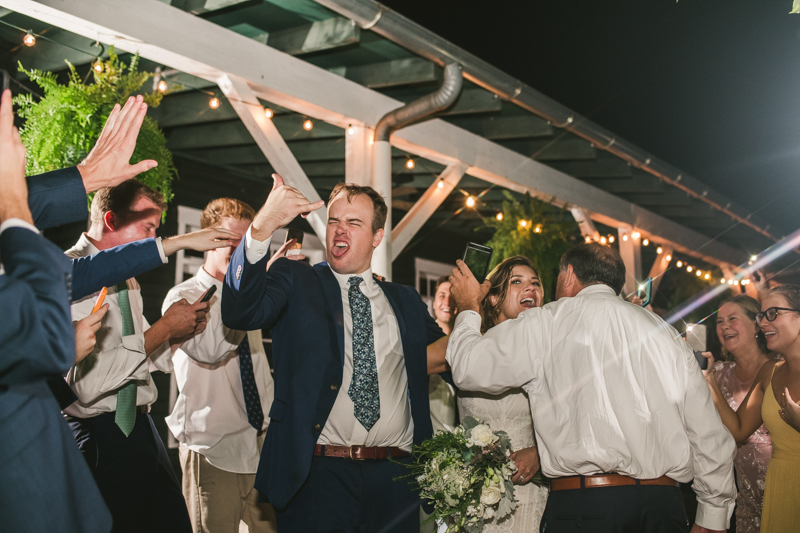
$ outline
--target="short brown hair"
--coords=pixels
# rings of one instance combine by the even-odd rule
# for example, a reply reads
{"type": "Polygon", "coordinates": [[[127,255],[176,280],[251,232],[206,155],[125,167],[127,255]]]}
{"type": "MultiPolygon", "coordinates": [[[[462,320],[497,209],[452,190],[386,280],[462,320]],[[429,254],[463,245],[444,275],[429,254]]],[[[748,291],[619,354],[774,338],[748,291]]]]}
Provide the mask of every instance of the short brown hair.
{"type": "Polygon", "coordinates": [[[373,213],[372,228],[373,234],[384,227],[388,212],[388,208],[384,199],[379,193],[369,186],[361,186],[356,184],[340,182],[336,185],[331,193],[329,200],[329,204],[340,192],[345,192],[348,202],[352,202],[352,198],[360,194],[366,194],[373,203],[373,213]]]}
{"type": "Polygon", "coordinates": [[[524,256],[513,256],[504,260],[493,269],[487,277],[491,284],[489,291],[481,306],[483,325],[482,331],[484,332],[498,324],[498,320],[502,305],[506,298],[513,269],[517,266],[524,266],[530,268],[538,278],[539,274],[533,266],[531,260],[524,256]],[[491,302],[490,296],[497,296],[497,303],[493,306],[491,302]]]}
{"type": "Polygon", "coordinates": [[[201,228],[215,227],[219,225],[223,217],[229,217],[238,220],[253,220],[255,216],[255,212],[253,208],[246,203],[236,199],[228,198],[218,198],[210,202],[203,211],[201,217],[201,228]]]}
{"type": "Polygon", "coordinates": [[[581,284],[585,286],[601,283],[606,285],[613,289],[616,294],[620,293],[625,283],[626,269],[619,252],[612,247],[593,242],[577,245],[563,254],[560,264],[560,272],[566,271],[568,265],[572,266],[576,277],[581,284]]]}
{"type": "Polygon", "coordinates": [[[154,190],[135,178],[123,182],[114,187],[101,188],[96,192],[91,205],[91,224],[102,224],[106,212],[111,212],[119,215],[130,211],[133,206],[140,197],[144,197],[152,201],[162,212],[168,209],[163,194],[154,190]]]}

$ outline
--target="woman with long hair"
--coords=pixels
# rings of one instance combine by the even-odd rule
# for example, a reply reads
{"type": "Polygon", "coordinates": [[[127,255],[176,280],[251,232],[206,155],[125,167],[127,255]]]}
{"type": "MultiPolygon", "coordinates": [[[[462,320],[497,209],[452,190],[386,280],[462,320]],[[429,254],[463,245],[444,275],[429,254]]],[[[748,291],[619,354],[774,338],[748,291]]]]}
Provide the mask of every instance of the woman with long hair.
{"type": "MultiPolygon", "coordinates": [[[[724,300],[717,311],[716,333],[723,347],[723,354],[734,360],[716,362],[708,381],[715,380],[723,397],[732,410],[737,410],[747,395],[761,367],[770,360],[770,353],[767,348],[766,339],[756,323],[756,316],[761,310],[759,303],[753,298],[744,295],[724,300]]],[[[734,462],[739,490],[736,502],[736,532],[741,533],[759,533],[767,467],[772,453],[772,444],[767,430],[761,425],[754,433],[738,444],[738,449],[734,462]]]]}
{"type": "MultiPolygon", "coordinates": [[[[530,481],[539,469],[539,463],[528,396],[522,389],[512,389],[500,395],[492,395],[476,392],[458,391],[457,402],[461,418],[473,416],[489,424],[493,430],[507,431],[515,451],[511,456],[519,469],[511,479],[516,485],[515,496],[518,502],[517,507],[510,516],[498,522],[494,520],[485,522],[484,533],[537,531],[546,505],[548,490],[530,481]]],[[[491,288],[482,306],[483,332],[504,321],[516,319],[521,312],[542,305],[543,291],[539,276],[528,259],[519,255],[504,260],[486,278],[491,282],[491,288]]]]}
{"type": "Polygon", "coordinates": [[[711,371],[705,373],[717,408],[723,421],[737,442],[743,442],[763,424],[769,432],[772,441],[773,451],[766,475],[761,524],[761,533],[796,533],[800,516],[800,408],[792,398],[800,399],[800,286],[786,285],[771,289],[767,294],[756,317],[757,322],[766,339],[768,350],[783,356],[783,361],[770,360],[761,366],[747,395],[736,412],[728,405],[711,371]]]}

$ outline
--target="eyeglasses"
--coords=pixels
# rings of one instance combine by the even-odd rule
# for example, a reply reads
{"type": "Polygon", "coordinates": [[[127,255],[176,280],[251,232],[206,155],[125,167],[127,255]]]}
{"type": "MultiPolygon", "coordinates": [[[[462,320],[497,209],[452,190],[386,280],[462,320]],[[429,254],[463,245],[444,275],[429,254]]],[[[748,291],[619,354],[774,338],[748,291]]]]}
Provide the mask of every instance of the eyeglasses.
{"type": "Polygon", "coordinates": [[[778,315],[778,311],[783,310],[787,311],[800,312],[796,309],[776,307],[772,307],[762,312],[756,313],[756,322],[761,322],[765,318],[770,322],[774,321],[778,315]]]}

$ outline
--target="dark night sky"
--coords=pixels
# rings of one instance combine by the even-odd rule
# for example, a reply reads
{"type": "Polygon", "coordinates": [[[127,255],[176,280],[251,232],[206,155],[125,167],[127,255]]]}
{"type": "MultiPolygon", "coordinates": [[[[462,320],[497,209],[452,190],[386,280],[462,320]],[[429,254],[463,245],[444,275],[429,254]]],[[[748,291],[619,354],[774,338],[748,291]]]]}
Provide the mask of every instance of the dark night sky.
{"type": "Polygon", "coordinates": [[[800,15],[788,15],[792,0],[522,0],[491,2],[466,2],[462,0],[384,0],[390,7],[569,107],[704,182],[764,218],[779,236],[800,227],[796,209],[800,196],[800,15]]]}

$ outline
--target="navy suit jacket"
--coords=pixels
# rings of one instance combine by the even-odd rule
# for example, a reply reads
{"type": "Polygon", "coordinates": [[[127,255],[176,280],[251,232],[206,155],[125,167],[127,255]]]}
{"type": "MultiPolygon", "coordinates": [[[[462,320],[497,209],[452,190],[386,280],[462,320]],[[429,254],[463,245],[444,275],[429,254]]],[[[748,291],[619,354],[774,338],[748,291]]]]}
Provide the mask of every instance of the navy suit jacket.
{"type": "MultiPolygon", "coordinates": [[[[309,475],[314,447],[328,418],[342,383],[344,359],[344,339],[343,308],[339,284],[326,262],[314,266],[282,258],[277,260],[265,275],[267,257],[252,265],[246,260],[244,239],[233,255],[226,275],[222,296],[222,320],[227,327],[239,330],[270,328],[272,332],[275,396],[269,415],[270,421],[254,486],[277,508],[284,508],[309,475]]],[[[428,390],[427,363],[427,345],[444,336],[414,288],[378,281],[397,318],[404,353],[414,429],[414,442],[418,444],[432,435],[428,390]]]]}
{"type": "Polygon", "coordinates": [[[6,273],[0,276],[0,366],[0,457],[0,513],[4,529],[11,531],[108,531],[111,527],[111,517],[53,397],[45,382],[49,377],[59,377],[73,364],[75,344],[68,297],[71,265],[61,251],[42,236],[27,229],[9,227],[0,236],[0,253],[6,273]]]}

